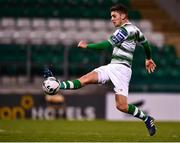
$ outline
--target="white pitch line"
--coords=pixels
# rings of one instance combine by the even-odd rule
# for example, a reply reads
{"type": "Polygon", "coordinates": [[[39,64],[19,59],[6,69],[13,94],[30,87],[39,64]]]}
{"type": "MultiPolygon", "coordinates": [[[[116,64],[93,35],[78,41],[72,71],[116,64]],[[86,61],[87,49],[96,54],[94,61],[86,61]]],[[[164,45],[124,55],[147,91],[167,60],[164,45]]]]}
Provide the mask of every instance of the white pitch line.
{"type": "Polygon", "coordinates": [[[0,128],[0,133],[3,132],[5,132],[5,130],[1,129],[0,128]]]}

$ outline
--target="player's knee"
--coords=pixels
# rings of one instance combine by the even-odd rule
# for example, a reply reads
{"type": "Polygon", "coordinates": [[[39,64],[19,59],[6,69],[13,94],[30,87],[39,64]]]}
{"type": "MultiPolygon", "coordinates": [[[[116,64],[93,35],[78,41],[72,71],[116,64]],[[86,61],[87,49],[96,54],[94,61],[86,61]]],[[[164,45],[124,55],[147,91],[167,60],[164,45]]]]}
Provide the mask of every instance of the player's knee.
{"type": "Polygon", "coordinates": [[[126,104],[116,104],[116,108],[122,112],[123,112],[127,113],[128,109],[128,105],[126,104]]]}

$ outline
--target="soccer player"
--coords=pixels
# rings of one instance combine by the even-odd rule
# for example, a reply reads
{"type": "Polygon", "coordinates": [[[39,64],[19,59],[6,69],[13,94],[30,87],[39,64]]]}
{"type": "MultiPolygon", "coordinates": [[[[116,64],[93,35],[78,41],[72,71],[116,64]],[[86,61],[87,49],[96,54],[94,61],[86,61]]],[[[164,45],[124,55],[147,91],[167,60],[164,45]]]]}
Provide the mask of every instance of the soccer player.
{"type": "MultiPolygon", "coordinates": [[[[144,121],[147,128],[151,137],[153,135],[156,133],[156,128],[154,123],[154,119],[150,116],[147,115],[142,111],[132,104],[128,104],[127,98],[128,98],[129,83],[131,78],[132,71],[131,69],[134,51],[137,44],[141,45],[144,49],[146,55],[145,64],[148,74],[154,72],[156,66],[154,62],[151,57],[151,50],[148,42],[141,31],[134,25],[128,20],[128,11],[126,7],[120,4],[115,4],[117,5],[112,6],[110,10],[111,14],[111,20],[115,27],[117,28],[113,34],[106,40],[98,43],[92,44],[88,44],[84,41],[80,41],[78,45],[79,48],[100,49],[113,48],[112,58],[109,64],[95,69],[91,72],[79,78],[72,81],[68,81],[60,82],[60,89],[76,89],[80,88],[89,84],[96,84],[100,83],[103,84],[110,80],[114,86],[116,105],[117,109],[122,112],[129,114],[140,119],[144,121]]],[[[47,68],[44,72],[44,77],[46,78],[50,76],[53,76],[51,71],[47,68]]]]}

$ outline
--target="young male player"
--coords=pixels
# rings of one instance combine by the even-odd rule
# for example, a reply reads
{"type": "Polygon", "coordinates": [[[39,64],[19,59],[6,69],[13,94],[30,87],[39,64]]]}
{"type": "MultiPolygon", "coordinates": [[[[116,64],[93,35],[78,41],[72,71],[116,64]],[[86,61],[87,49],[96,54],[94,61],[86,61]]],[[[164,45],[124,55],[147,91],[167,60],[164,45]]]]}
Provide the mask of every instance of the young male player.
{"type": "MultiPolygon", "coordinates": [[[[147,128],[151,136],[156,133],[156,128],[154,124],[154,119],[150,116],[147,115],[142,111],[132,104],[128,104],[127,98],[128,98],[129,83],[131,78],[132,71],[131,69],[134,51],[137,44],[140,44],[144,48],[146,56],[145,65],[148,73],[154,72],[156,66],[151,57],[151,50],[149,45],[142,32],[128,20],[128,11],[126,7],[120,4],[118,4],[111,7],[110,12],[111,10],[111,20],[114,25],[117,29],[109,38],[110,39],[94,44],[88,44],[84,41],[80,41],[78,45],[79,48],[98,49],[113,48],[112,58],[109,64],[95,69],[91,72],[83,76],[78,79],[71,81],[65,81],[60,83],[60,89],[76,89],[80,88],[89,84],[96,84],[100,83],[103,84],[110,80],[114,86],[116,105],[117,109],[122,112],[127,113],[144,121],[147,128]]],[[[48,68],[44,72],[44,77],[46,78],[52,76],[52,72],[48,68]]]]}

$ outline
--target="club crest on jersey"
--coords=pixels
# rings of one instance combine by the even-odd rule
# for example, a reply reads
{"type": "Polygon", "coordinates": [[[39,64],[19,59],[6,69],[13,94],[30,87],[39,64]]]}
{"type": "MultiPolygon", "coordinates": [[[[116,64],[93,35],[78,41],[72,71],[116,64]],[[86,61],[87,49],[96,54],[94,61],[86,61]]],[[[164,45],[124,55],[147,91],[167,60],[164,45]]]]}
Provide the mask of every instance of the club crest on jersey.
{"type": "Polygon", "coordinates": [[[111,37],[111,39],[114,44],[118,44],[123,42],[127,36],[128,35],[127,32],[123,31],[125,30],[119,29],[118,30],[117,29],[111,37]]]}

